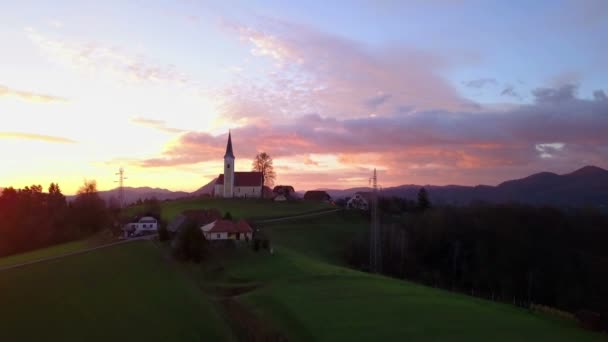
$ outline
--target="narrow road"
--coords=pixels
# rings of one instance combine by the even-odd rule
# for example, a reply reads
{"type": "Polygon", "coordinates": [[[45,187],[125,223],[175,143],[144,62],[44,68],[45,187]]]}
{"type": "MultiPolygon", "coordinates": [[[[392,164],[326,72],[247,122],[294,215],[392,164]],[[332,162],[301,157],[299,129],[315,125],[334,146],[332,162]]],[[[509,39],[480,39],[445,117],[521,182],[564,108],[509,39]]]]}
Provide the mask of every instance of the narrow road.
{"type": "Polygon", "coordinates": [[[8,270],[26,266],[38,263],[50,261],[76,255],[82,254],[101,249],[123,244],[141,240],[148,240],[156,236],[156,234],[153,234],[140,237],[122,240],[86,249],[68,253],[40,259],[30,261],[22,263],[16,264],[0,267],[0,272],[8,270]]]}
{"type": "Polygon", "coordinates": [[[270,223],[284,221],[295,219],[313,217],[320,216],[340,211],[341,209],[332,209],[334,210],[330,210],[298,215],[285,217],[269,219],[268,219],[256,221],[253,222],[260,223],[270,223]]]}

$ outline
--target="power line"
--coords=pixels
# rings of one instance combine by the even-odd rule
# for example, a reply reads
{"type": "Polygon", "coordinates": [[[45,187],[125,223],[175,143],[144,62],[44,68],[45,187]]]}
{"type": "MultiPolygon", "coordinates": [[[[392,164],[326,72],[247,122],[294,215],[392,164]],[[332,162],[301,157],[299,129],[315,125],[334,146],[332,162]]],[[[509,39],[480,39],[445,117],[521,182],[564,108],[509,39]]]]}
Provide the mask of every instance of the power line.
{"type": "Polygon", "coordinates": [[[370,272],[377,273],[381,272],[382,261],[381,245],[382,247],[381,234],[381,227],[379,222],[378,205],[378,192],[377,171],[374,169],[372,178],[369,179],[372,184],[371,209],[370,240],[370,272]]]}
{"type": "Polygon", "coordinates": [[[124,193],[124,180],[128,178],[124,176],[124,169],[120,166],[119,172],[114,175],[119,175],[119,180],[114,182],[120,183],[119,184],[119,205],[121,209],[125,206],[124,193]]]}

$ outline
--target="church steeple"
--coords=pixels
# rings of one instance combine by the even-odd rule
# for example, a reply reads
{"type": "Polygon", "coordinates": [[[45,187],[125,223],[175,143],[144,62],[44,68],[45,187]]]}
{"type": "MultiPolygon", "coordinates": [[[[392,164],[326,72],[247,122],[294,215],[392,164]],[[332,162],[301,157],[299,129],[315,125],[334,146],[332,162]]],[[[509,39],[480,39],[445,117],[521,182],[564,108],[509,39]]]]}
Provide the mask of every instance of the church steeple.
{"type": "Polygon", "coordinates": [[[233,151],[232,143],[231,138],[231,131],[229,134],[226,151],[224,158],[224,192],[223,197],[230,198],[234,196],[235,166],[235,157],[233,151]]]}
{"type": "Polygon", "coordinates": [[[231,133],[229,130],[229,134],[226,151],[224,158],[230,157],[233,159],[235,159],[233,152],[231,137],[231,133]]]}

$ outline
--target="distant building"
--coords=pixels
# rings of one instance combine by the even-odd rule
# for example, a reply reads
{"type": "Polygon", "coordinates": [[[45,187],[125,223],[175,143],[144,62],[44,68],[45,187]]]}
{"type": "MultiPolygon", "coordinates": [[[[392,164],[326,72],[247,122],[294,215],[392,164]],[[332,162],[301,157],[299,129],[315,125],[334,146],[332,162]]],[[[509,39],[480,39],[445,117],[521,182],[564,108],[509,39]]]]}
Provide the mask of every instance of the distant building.
{"type": "Polygon", "coordinates": [[[214,188],[214,197],[232,198],[234,197],[245,198],[259,198],[262,196],[263,186],[263,174],[260,172],[235,172],[235,158],[232,145],[231,136],[231,132],[229,134],[226,151],[224,158],[224,173],[219,175],[214,188]]]}
{"type": "Polygon", "coordinates": [[[153,233],[157,232],[158,228],[158,221],[156,218],[149,216],[145,216],[140,218],[137,222],[128,223],[123,229],[125,231],[125,235],[130,236],[136,236],[153,233]]]}
{"type": "Polygon", "coordinates": [[[247,222],[241,219],[238,223],[228,220],[218,220],[201,227],[204,237],[208,240],[235,240],[248,241],[252,240],[253,234],[253,230],[247,222]]]}
{"type": "Polygon", "coordinates": [[[368,210],[371,202],[371,193],[369,192],[356,192],[348,201],[346,205],[346,209],[351,209],[368,210]]]}
{"type": "Polygon", "coordinates": [[[282,196],[286,199],[294,199],[296,195],[294,187],[290,185],[279,185],[274,187],[273,192],[276,196],[282,196]]]}
{"type": "Polygon", "coordinates": [[[331,201],[331,198],[329,194],[325,191],[307,191],[304,195],[304,200],[312,201],[329,202],[331,201]]]}

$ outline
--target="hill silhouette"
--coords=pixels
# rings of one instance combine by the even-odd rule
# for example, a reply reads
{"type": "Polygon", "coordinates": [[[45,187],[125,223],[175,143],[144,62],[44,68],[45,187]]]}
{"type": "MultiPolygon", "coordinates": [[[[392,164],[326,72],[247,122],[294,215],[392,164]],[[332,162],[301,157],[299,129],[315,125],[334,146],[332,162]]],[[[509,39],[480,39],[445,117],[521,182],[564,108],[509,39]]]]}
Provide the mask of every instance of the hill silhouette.
{"type": "MultiPolygon", "coordinates": [[[[608,171],[595,166],[586,166],[571,173],[560,175],[548,172],[537,173],[524,178],[506,181],[496,186],[479,185],[475,186],[463,186],[453,185],[441,186],[425,185],[433,202],[445,204],[465,205],[475,201],[482,201],[494,203],[515,202],[536,205],[549,205],[561,207],[577,207],[591,205],[602,207],[608,207],[608,171]]],[[[418,190],[423,186],[414,184],[385,188],[381,191],[383,196],[395,196],[415,200],[418,190]]],[[[325,189],[333,198],[348,197],[359,191],[369,191],[369,188],[354,188],[342,190],[325,189]]]]}

